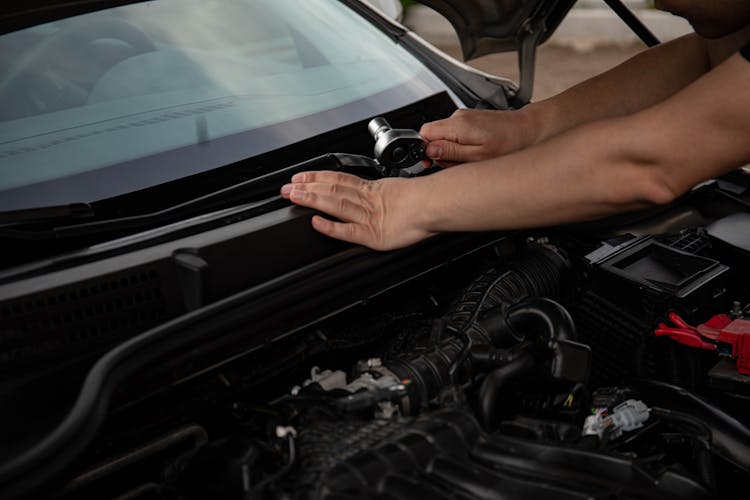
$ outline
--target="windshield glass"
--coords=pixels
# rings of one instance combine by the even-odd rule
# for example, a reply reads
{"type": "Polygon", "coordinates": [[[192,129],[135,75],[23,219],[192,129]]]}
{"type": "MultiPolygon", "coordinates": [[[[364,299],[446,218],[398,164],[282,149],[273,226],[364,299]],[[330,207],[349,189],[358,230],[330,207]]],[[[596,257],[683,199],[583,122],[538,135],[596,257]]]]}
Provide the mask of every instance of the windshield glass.
{"type": "Polygon", "coordinates": [[[44,24],[0,37],[0,210],[81,201],[93,201],[144,188],[211,169],[278,148],[405,105],[445,89],[414,57],[345,6],[330,0],[161,0],[134,4],[44,24]]]}

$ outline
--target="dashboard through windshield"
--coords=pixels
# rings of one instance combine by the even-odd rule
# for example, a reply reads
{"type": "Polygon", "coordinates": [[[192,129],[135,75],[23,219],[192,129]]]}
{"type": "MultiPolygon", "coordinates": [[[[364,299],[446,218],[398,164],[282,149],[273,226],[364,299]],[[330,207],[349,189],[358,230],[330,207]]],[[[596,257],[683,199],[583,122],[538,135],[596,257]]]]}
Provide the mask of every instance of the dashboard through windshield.
{"type": "Polygon", "coordinates": [[[0,36],[0,210],[104,199],[206,171],[279,148],[400,107],[446,89],[417,60],[345,5],[329,0],[157,0],[114,8],[33,27],[0,36]]]}

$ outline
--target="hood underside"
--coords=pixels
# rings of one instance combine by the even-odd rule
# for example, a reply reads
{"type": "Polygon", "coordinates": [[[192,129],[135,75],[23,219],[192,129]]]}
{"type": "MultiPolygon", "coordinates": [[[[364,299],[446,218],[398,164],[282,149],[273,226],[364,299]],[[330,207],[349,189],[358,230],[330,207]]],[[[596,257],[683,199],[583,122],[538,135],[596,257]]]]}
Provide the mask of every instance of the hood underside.
{"type": "Polygon", "coordinates": [[[484,55],[497,52],[515,51],[520,49],[525,39],[533,37],[538,45],[550,37],[570,9],[575,4],[575,0],[417,0],[421,3],[433,9],[448,19],[458,34],[464,59],[468,60],[484,55]]]}

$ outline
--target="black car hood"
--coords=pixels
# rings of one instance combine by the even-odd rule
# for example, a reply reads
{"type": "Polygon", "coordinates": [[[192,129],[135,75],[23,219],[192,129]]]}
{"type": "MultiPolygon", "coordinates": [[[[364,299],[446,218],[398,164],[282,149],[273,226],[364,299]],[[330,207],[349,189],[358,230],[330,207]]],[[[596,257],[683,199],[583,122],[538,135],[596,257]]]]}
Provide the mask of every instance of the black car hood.
{"type": "Polygon", "coordinates": [[[464,59],[467,60],[491,53],[498,52],[519,50],[526,39],[533,37],[536,44],[542,43],[551,35],[577,0],[417,0],[421,3],[437,11],[450,21],[457,33],[461,44],[464,59]]]}

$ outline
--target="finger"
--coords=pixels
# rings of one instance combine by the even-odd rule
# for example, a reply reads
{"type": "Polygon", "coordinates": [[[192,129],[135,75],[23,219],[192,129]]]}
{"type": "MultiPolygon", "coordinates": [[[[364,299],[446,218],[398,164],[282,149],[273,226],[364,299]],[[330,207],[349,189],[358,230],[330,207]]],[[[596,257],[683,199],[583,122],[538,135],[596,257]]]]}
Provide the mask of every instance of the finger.
{"type": "Polygon", "coordinates": [[[291,183],[324,183],[361,188],[369,182],[354,175],[348,174],[342,172],[328,171],[307,171],[295,174],[291,179],[291,183]]]}
{"type": "Polygon", "coordinates": [[[447,140],[455,143],[480,145],[484,138],[484,128],[476,125],[471,117],[471,112],[466,110],[457,110],[451,117],[424,124],[420,130],[420,134],[426,141],[447,140]]]}
{"type": "Polygon", "coordinates": [[[324,195],[344,197],[355,202],[361,202],[363,198],[360,195],[361,190],[351,186],[333,183],[317,182],[311,182],[307,183],[289,183],[281,187],[282,196],[284,192],[291,194],[291,191],[296,190],[318,193],[324,195]]]}
{"type": "Polygon", "coordinates": [[[309,191],[293,188],[290,194],[289,199],[295,204],[318,210],[326,213],[346,222],[366,223],[369,213],[363,206],[344,196],[323,194],[316,192],[309,191]]]}
{"type": "Polygon", "coordinates": [[[428,144],[426,150],[427,157],[434,160],[445,161],[461,162],[474,161],[478,161],[486,157],[482,146],[474,145],[465,145],[443,140],[436,140],[428,144]]]}
{"type": "Polygon", "coordinates": [[[442,139],[458,142],[458,133],[455,121],[453,117],[449,118],[427,123],[421,126],[419,133],[422,138],[428,141],[432,141],[442,139]]]}
{"type": "Polygon", "coordinates": [[[347,242],[369,246],[373,245],[372,236],[363,225],[352,223],[335,222],[316,215],[312,219],[312,225],[315,230],[327,236],[347,242]]]}

